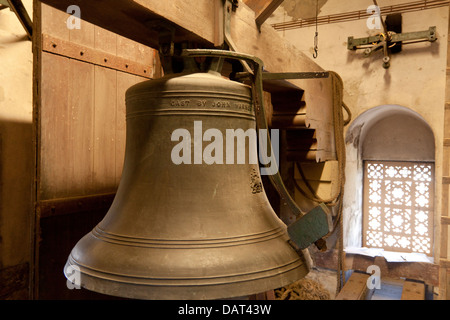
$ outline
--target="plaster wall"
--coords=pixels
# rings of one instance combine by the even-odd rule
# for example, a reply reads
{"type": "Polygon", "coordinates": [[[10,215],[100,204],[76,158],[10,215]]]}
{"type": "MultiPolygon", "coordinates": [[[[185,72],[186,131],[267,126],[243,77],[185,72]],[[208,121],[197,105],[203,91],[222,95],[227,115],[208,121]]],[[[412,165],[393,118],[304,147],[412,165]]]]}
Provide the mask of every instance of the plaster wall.
{"type": "MultiPolygon", "coordinates": [[[[31,256],[31,248],[32,198],[33,163],[32,140],[32,43],[28,40],[24,29],[13,11],[7,8],[0,11],[0,161],[0,269],[24,263],[30,262],[31,256]]],[[[30,16],[32,16],[32,0],[25,0],[23,2],[30,16]]]]}

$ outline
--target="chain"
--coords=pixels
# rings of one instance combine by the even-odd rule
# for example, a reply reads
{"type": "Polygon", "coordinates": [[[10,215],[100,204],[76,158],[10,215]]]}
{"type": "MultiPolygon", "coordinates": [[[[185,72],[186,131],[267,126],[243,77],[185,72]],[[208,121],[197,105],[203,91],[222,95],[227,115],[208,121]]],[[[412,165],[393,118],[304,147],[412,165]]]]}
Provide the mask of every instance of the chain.
{"type": "Polygon", "coordinates": [[[317,58],[318,54],[318,0],[316,0],[316,18],[315,25],[316,31],[315,29],[314,43],[314,47],[313,58],[317,58]]]}

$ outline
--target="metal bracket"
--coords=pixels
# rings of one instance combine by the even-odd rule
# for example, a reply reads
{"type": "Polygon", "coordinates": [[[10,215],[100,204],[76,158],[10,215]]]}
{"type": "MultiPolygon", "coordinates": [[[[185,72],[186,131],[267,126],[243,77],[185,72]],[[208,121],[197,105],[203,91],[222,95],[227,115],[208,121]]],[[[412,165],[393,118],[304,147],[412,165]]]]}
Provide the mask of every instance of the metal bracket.
{"type": "Polygon", "coordinates": [[[238,6],[237,1],[235,0],[224,0],[224,7],[223,12],[224,16],[223,21],[224,24],[223,29],[224,41],[226,45],[228,45],[231,51],[236,51],[236,47],[231,37],[231,18],[232,12],[235,12],[238,6]]]}
{"type": "Polygon", "coordinates": [[[146,26],[156,32],[158,37],[158,49],[160,56],[163,69],[165,73],[172,73],[176,68],[174,65],[174,57],[176,56],[175,47],[175,39],[176,27],[170,23],[166,21],[162,20],[150,20],[146,22],[146,26]]]}
{"type": "MultiPolygon", "coordinates": [[[[291,72],[275,73],[265,72],[261,75],[263,80],[278,80],[299,79],[312,79],[329,78],[329,72],[325,71],[321,72],[291,72]]],[[[246,72],[240,72],[236,74],[235,79],[237,80],[246,79],[250,78],[253,74],[246,72]]]]}
{"type": "Polygon", "coordinates": [[[305,249],[318,240],[328,234],[331,230],[332,223],[331,218],[331,214],[325,204],[321,204],[310,211],[288,226],[287,229],[290,239],[294,242],[297,247],[301,249],[305,249]]]}
{"type": "Polygon", "coordinates": [[[146,26],[155,31],[158,35],[159,53],[163,56],[174,56],[174,41],[176,28],[169,23],[161,20],[151,20],[146,22],[146,26]]]}
{"type": "MultiPolygon", "coordinates": [[[[223,29],[224,35],[224,41],[225,43],[228,47],[230,51],[234,51],[235,52],[237,51],[236,46],[231,36],[231,18],[232,12],[235,12],[238,6],[238,1],[236,0],[224,0],[224,25],[223,29]]],[[[251,73],[252,71],[246,60],[240,60],[241,63],[245,71],[251,73]]]]}
{"type": "Polygon", "coordinates": [[[374,52],[383,49],[384,52],[383,67],[388,68],[389,66],[389,49],[399,43],[404,44],[408,44],[428,41],[433,42],[437,40],[436,33],[436,27],[432,25],[428,30],[416,32],[398,33],[388,32],[387,35],[383,33],[373,36],[361,38],[348,37],[348,41],[347,46],[348,50],[353,50],[364,49],[364,56],[368,57],[374,52]]]}

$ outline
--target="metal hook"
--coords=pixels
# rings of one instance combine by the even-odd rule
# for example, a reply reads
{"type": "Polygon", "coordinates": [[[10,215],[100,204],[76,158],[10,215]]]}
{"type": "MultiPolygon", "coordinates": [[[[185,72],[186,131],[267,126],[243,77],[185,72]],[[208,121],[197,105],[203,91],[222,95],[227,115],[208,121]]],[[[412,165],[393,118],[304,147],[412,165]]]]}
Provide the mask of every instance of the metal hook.
{"type": "Polygon", "coordinates": [[[316,31],[314,39],[314,49],[313,58],[317,58],[318,54],[318,32],[316,31]]]}
{"type": "Polygon", "coordinates": [[[316,0],[316,9],[315,26],[315,32],[314,43],[314,47],[313,58],[317,58],[318,54],[318,0],[316,0]]]}

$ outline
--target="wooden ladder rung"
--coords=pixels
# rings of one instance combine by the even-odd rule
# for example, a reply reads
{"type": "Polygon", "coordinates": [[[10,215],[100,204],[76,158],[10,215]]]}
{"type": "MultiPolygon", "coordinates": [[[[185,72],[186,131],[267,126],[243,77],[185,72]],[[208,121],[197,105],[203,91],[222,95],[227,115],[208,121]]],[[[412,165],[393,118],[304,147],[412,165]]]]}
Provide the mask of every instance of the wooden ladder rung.
{"type": "Polygon", "coordinates": [[[411,281],[406,280],[404,283],[402,293],[401,300],[425,300],[425,287],[424,283],[411,281]]]}

